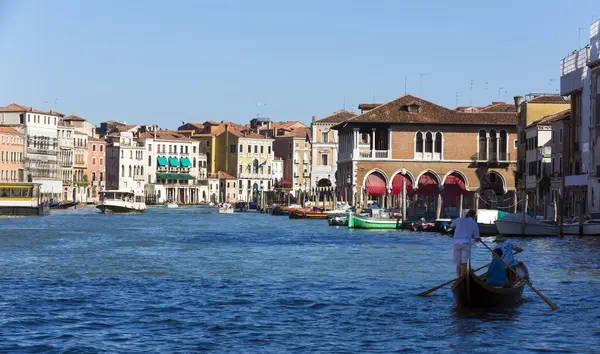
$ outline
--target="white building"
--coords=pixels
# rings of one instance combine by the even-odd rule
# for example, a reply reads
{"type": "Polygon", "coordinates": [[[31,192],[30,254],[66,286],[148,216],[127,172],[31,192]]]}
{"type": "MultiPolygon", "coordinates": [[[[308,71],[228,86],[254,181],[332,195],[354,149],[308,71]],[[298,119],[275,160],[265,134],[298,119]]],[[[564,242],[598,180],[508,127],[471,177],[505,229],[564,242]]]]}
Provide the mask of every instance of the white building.
{"type": "Polygon", "coordinates": [[[0,107],[0,124],[7,125],[20,126],[23,130],[27,141],[25,151],[25,180],[28,181],[41,184],[40,191],[44,198],[51,198],[60,199],[62,188],[62,178],[60,168],[58,162],[58,142],[57,131],[58,121],[63,115],[57,112],[52,111],[46,112],[29,107],[16,104],[10,104],[5,107],[0,107]]]}
{"type": "Polygon", "coordinates": [[[88,135],[85,133],[76,129],[73,135],[73,183],[72,200],[86,205],[88,201],[88,197],[91,197],[90,186],[90,182],[88,179],[87,169],[88,159],[88,135]]]}
{"type": "Polygon", "coordinates": [[[73,170],[74,158],[73,154],[74,132],[74,127],[66,125],[62,122],[59,122],[57,129],[59,150],[58,153],[58,161],[62,182],[62,191],[61,200],[72,200],[73,182],[73,170]]]}
{"type": "Polygon", "coordinates": [[[590,149],[591,153],[590,164],[590,176],[588,184],[588,210],[595,212],[600,212],[600,125],[600,95],[600,19],[591,25],[590,30],[590,53],[588,65],[591,77],[590,82],[591,86],[590,90],[591,110],[590,128],[591,134],[591,144],[590,149]]]}
{"type": "Polygon", "coordinates": [[[272,162],[272,184],[274,185],[283,180],[284,176],[283,167],[283,160],[279,157],[275,156],[272,162]]]}
{"type": "Polygon", "coordinates": [[[143,194],[145,189],[144,157],[145,153],[144,147],[140,146],[138,142],[138,132],[139,126],[121,126],[116,133],[109,134],[107,139],[106,156],[106,171],[107,175],[106,186],[106,190],[115,190],[132,191],[135,193],[143,194]]]}
{"type": "Polygon", "coordinates": [[[337,159],[338,155],[338,138],[337,131],[330,128],[335,125],[345,121],[356,116],[355,114],[344,110],[341,110],[333,114],[317,121],[314,116],[311,125],[312,134],[311,149],[312,158],[311,159],[311,188],[329,186],[336,186],[337,159]]]}
{"type": "Polygon", "coordinates": [[[200,153],[199,142],[174,131],[157,130],[150,128],[151,130],[140,134],[139,141],[145,152],[144,160],[146,165],[145,173],[146,183],[146,195],[148,200],[153,200],[158,204],[174,201],[180,204],[197,204],[208,199],[208,192],[206,162],[206,155],[200,153]]]}

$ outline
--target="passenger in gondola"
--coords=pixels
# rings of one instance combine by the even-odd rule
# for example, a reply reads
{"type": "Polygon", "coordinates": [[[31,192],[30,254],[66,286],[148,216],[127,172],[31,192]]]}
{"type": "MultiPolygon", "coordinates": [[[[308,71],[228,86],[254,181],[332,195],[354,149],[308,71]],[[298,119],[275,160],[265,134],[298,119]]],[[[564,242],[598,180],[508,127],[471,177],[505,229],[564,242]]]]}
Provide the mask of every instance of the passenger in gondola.
{"type": "Polygon", "coordinates": [[[513,253],[516,252],[521,252],[522,248],[517,247],[512,243],[506,240],[502,235],[498,235],[495,239],[496,245],[493,250],[500,249],[503,253],[502,258],[512,267],[517,266],[520,262],[514,258],[513,253]]]}
{"type": "Polygon", "coordinates": [[[505,286],[507,283],[507,269],[505,264],[502,260],[503,255],[503,251],[500,249],[495,249],[494,251],[495,255],[492,260],[488,268],[486,277],[488,285],[497,286],[505,286]]]}

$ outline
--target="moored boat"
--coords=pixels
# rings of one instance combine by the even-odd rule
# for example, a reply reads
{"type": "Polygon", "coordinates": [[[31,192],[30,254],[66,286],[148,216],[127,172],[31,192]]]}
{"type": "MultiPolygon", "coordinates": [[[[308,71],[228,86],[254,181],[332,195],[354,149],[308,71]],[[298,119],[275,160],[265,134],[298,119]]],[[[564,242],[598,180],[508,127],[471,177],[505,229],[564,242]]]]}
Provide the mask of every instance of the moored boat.
{"type": "MultiPolygon", "coordinates": [[[[545,222],[532,218],[526,214],[524,236],[554,236],[558,235],[559,231],[558,227],[550,222],[545,222]]],[[[523,234],[523,216],[520,214],[509,214],[496,221],[496,225],[499,234],[506,235],[512,235],[519,236],[523,234]]]]}
{"type": "Polygon", "coordinates": [[[571,223],[567,223],[563,224],[563,235],[573,235],[596,236],[600,236],[600,218],[596,215],[591,215],[587,214],[583,216],[583,220],[581,224],[579,222],[579,218],[573,219],[571,223]]]}
{"type": "Polygon", "coordinates": [[[49,215],[50,209],[47,203],[42,202],[41,197],[41,184],[24,182],[13,182],[11,183],[0,183],[0,215],[18,216],[35,215],[49,215]]]}
{"type": "Polygon", "coordinates": [[[272,215],[277,216],[289,216],[291,212],[291,209],[287,207],[281,206],[275,206],[272,211],[272,215]]]}
{"type": "Polygon", "coordinates": [[[335,216],[337,217],[329,218],[328,220],[328,224],[331,226],[348,226],[348,217],[343,217],[335,216]]]}
{"type": "Polygon", "coordinates": [[[348,228],[369,229],[398,229],[402,228],[402,222],[399,218],[395,219],[387,218],[376,218],[366,217],[349,214],[348,217],[348,228]]]}
{"type": "Polygon", "coordinates": [[[54,202],[50,203],[50,208],[53,209],[67,209],[71,207],[75,206],[79,204],[79,202],[75,201],[63,201],[61,202],[54,202]]]}
{"type": "Polygon", "coordinates": [[[305,210],[297,209],[290,212],[289,217],[291,219],[327,219],[329,215],[320,211],[305,210]]]}
{"type": "MultiPolygon", "coordinates": [[[[517,279],[511,287],[500,287],[488,285],[485,279],[485,275],[477,276],[468,264],[467,272],[453,283],[452,290],[456,304],[460,306],[472,308],[501,308],[513,306],[519,303],[525,286],[526,282],[517,279]]],[[[521,263],[514,268],[522,278],[528,279],[529,272],[524,264],[521,263]]]]}
{"type": "Polygon", "coordinates": [[[172,201],[169,201],[165,204],[166,208],[177,208],[179,207],[177,203],[172,201]]]}
{"type": "Polygon", "coordinates": [[[107,190],[101,192],[101,198],[100,203],[97,207],[102,213],[124,213],[141,212],[145,211],[146,207],[143,195],[129,191],[115,190],[107,190]]]}
{"type": "Polygon", "coordinates": [[[234,213],[234,209],[233,208],[229,208],[221,207],[219,208],[218,209],[218,213],[223,214],[232,214],[234,213]]]}

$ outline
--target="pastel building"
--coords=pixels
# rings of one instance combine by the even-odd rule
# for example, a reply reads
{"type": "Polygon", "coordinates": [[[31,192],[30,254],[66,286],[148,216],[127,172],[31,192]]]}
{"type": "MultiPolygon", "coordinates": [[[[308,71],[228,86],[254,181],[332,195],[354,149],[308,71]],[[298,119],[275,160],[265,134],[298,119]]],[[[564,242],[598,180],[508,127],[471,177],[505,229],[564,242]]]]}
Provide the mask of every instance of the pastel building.
{"type": "Polygon", "coordinates": [[[11,127],[4,127],[0,126],[0,151],[1,156],[0,163],[0,182],[23,182],[24,174],[23,166],[24,148],[24,135],[17,130],[11,127]]]}

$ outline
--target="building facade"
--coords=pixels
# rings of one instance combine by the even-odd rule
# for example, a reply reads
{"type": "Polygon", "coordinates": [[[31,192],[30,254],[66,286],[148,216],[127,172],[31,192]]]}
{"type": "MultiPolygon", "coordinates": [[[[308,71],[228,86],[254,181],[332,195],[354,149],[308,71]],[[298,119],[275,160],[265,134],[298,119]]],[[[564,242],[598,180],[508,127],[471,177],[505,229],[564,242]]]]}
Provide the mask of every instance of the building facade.
{"type": "Polygon", "coordinates": [[[88,144],[87,175],[87,179],[89,182],[90,197],[88,198],[88,202],[95,203],[99,203],[100,192],[105,189],[106,163],[105,164],[106,154],[106,142],[102,139],[92,137],[88,137],[88,144]]]}
{"type": "Polygon", "coordinates": [[[89,175],[87,170],[88,162],[88,135],[75,129],[73,136],[73,183],[72,200],[86,205],[88,201],[88,197],[91,198],[89,175]]]}
{"type": "Polygon", "coordinates": [[[59,152],[58,153],[58,161],[62,182],[62,191],[60,199],[65,201],[72,200],[74,176],[73,172],[74,160],[73,149],[74,145],[74,127],[64,124],[64,122],[60,121],[57,128],[59,152]]]}
{"type": "Polygon", "coordinates": [[[591,153],[590,160],[590,177],[588,183],[588,210],[595,212],[600,212],[600,19],[590,26],[590,53],[588,66],[590,74],[590,111],[591,115],[590,120],[590,149],[591,153]]]}
{"type": "Polygon", "coordinates": [[[5,107],[0,107],[0,124],[22,128],[26,138],[24,162],[25,177],[23,178],[27,181],[41,184],[40,191],[42,198],[46,199],[53,198],[58,200],[60,198],[62,189],[62,181],[60,168],[58,162],[58,145],[57,128],[59,119],[64,116],[60,113],[53,111],[48,112],[25,106],[16,104],[10,104],[5,107]]]}
{"type": "Polygon", "coordinates": [[[455,213],[461,199],[464,207],[495,208],[513,210],[516,200],[514,177],[516,166],[517,117],[515,112],[484,112],[466,113],[448,109],[410,95],[406,95],[379,106],[335,126],[339,137],[338,170],[336,180],[340,198],[363,207],[372,202],[392,207],[400,207],[402,186],[406,186],[408,207],[420,206],[430,213],[439,206],[441,216],[455,213]]]}
{"type": "Polygon", "coordinates": [[[355,114],[344,110],[342,110],[316,121],[314,116],[311,125],[311,134],[312,138],[311,145],[311,188],[331,186],[335,186],[336,182],[335,178],[337,169],[338,143],[337,131],[332,129],[333,126],[356,116],[355,114]]]}
{"type": "Polygon", "coordinates": [[[1,156],[0,163],[0,182],[24,182],[24,167],[23,163],[24,157],[25,139],[25,135],[13,128],[0,126],[0,152],[1,156]]]}
{"type": "Polygon", "coordinates": [[[106,159],[106,190],[114,190],[129,191],[138,194],[144,194],[145,190],[144,158],[145,149],[138,143],[139,132],[138,134],[139,126],[121,126],[118,131],[107,134],[106,159]]]}
{"type": "Polygon", "coordinates": [[[284,180],[291,182],[292,191],[300,191],[309,192],[311,187],[311,157],[312,153],[311,142],[311,129],[307,127],[294,129],[281,135],[277,135],[273,144],[275,155],[279,157],[283,160],[284,180]]]}

